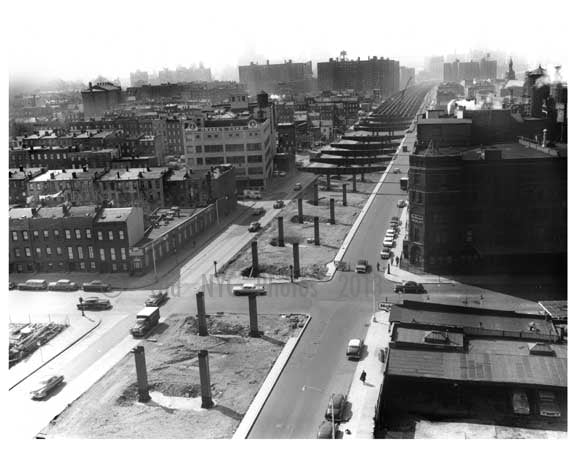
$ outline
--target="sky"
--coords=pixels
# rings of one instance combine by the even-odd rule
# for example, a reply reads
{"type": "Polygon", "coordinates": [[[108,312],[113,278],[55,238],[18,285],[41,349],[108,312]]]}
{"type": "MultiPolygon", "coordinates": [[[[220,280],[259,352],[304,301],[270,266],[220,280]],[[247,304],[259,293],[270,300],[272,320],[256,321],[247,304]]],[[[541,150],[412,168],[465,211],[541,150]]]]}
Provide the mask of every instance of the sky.
{"type": "Polygon", "coordinates": [[[527,0],[484,0],[477,2],[442,0],[430,1],[372,0],[343,1],[261,0],[239,1],[215,0],[109,1],[86,2],[67,0],[31,0],[24,2],[3,2],[3,44],[6,51],[3,63],[12,75],[42,79],[56,78],[87,81],[101,75],[126,81],[133,70],[140,69],[149,71],[204,62],[216,78],[229,79],[237,75],[237,65],[257,61],[281,62],[285,59],[316,61],[338,56],[345,49],[349,58],[366,58],[374,55],[399,59],[402,65],[420,67],[425,55],[444,55],[482,48],[497,50],[507,54],[525,55],[530,63],[548,65],[563,64],[563,73],[567,74],[569,50],[567,42],[572,24],[568,1],[547,2],[527,0]]]}

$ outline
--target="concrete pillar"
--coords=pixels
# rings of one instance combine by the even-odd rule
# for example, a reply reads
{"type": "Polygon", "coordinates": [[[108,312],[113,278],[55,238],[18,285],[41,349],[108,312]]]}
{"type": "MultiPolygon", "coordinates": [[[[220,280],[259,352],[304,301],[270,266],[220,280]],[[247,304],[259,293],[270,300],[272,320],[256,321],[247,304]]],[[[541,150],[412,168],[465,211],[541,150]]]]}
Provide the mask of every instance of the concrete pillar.
{"type": "Polygon", "coordinates": [[[257,311],[257,302],[255,294],[250,294],[248,298],[249,304],[249,312],[250,334],[251,337],[259,337],[260,335],[258,328],[257,311]]]}
{"type": "Polygon", "coordinates": [[[313,187],[313,205],[316,206],[318,205],[318,183],[316,182],[314,182],[313,187]]]}
{"type": "Polygon", "coordinates": [[[357,187],[356,174],[353,174],[353,190],[351,191],[356,192],[357,192],[357,187]]]}
{"type": "Polygon", "coordinates": [[[343,184],[342,189],[342,194],[343,206],[347,206],[347,184],[343,184]]]}
{"type": "Polygon", "coordinates": [[[335,224],[335,202],[334,198],[330,198],[330,224],[335,224]]]}
{"type": "Polygon", "coordinates": [[[148,390],[147,369],[146,371],[145,352],[143,346],[137,346],[131,350],[134,355],[135,359],[138,389],[138,402],[147,402],[150,400],[150,396],[148,390]]]}
{"type": "Polygon", "coordinates": [[[294,278],[297,279],[300,277],[299,255],[299,245],[296,241],[296,243],[293,243],[293,264],[294,278]]]}
{"type": "Polygon", "coordinates": [[[253,276],[257,276],[259,270],[258,265],[258,248],[257,241],[255,240],[251,242],[252,258],[252,274],[253,276]]]}
{"type": "Polygon", "coordinates": [[[303,200],[302,198],[298,198],[298,221],[301,225],[303,222],[303,200]]]}
{"type": "Polygon", "coordinates": [[[280,247],[284,247],[284,233],[283,222],[283,218],[284,217],[280,216],[277,218],[278,224],[278,246],[280,247]]]}
{"type": "Polygon", "coordinates": [[[327,174],[327,190],[331,190],[331,175],[329,174],[327,174]]]}
{"type": "Polygon", "coordinates": [[[319,225],[319,217],[314,217],[314,241],[316,246],[319,246],[320,244],[319,225]]]}
{"type": "Polygon", "coordinates": [[[207,323],[206,319],[205,306],[204,291],[199,291],[196,293],[197,311],[198,331],[200,336],[207,336],[208,334],[207,323]]]}
{"type": "Polygon", "coordinates": [[[212,408],[214,404],[212,400],[209,367],[208,350],[200,350],[198,353],[199,370],[200,376],[201,394],[202,402],[201,407],[207,409],[212,408]]]}

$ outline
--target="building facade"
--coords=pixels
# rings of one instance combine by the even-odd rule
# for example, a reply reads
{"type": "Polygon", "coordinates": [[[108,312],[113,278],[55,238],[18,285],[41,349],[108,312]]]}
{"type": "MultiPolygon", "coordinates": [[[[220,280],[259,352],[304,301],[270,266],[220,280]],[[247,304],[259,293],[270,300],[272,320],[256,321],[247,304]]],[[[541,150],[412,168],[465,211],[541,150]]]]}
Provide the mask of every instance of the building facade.
{"type": "Polygon", "coordinates": [[[122,91],[120,87],[108,82],[100,83],[93,85],[90,81],[88,89],[82,91],[82,101],[85,119],[99,117],[103,116],[105,112],[109,111],[120,104],[122,100],[122,91]]]}
{"type": "Polygon", "coordinates": [[[239,79],[241,84],[246,85],[249,93],[254,95],[262,90],[271,93],[277,93],[282,91],[283,87],[293,85],[300,84],[307,90],[305,83],[313,80],[312,62],[295,63],[290,60],[283,63],[271,64],[267,60],[266,64],[261,65],[251,62],[250,65],[239,66],[239,79]]]}

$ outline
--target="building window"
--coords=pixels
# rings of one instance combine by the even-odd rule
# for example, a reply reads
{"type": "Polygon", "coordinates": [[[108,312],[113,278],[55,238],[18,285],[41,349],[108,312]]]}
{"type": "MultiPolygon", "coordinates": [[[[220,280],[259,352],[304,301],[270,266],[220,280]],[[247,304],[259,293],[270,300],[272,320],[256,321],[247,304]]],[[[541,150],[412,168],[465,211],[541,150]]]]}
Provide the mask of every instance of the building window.
{"type": "Polygon", "coordinates": [[[29,236],[27,231],[22,231],[22,237],[24,241],[25,241],[29,240],[29,236]]]}
{"type": "Polygon", "coordinates": [[[97,234],[97,239],[100,241],[104,240],[103,239],[103,235],[102,231],[98,231],[97,234]]]}
{"type": "Polygon", "coordinates": [[[196,153],[200,153],[204,152],[202,150],[202,146],[196,146],[195,149],[196,153]]]}
{"type": "Polygon", "coordinates": [[[85,231],[86,239],[92,239],[92,236],[91,229],[86,229],[85,231]]]}
{"type": "Polygon", "coordinates": [[[65,238],[66,240],[70,240],[71,238],[71,231],[69,229],[65,229],[65,238]]]}
{"type": "Polygon", "coordinates": [[[86,266],[84,262],[80,262],[80,270],[86,270],[86,266]]]}
{"type": "Polygon", "coordinates": [[[250,155],[246,158],[248,159],[248,163],[261,163],[263,160],[261,155],[250,155]]]}
{"type": "Polygon", "coordinates": [[[80,259],[84,259],[83,251],[83,247],[81,246],[77,246],[77,251],[79,260],[80,259]]]}
{"type": "Polygon", "coordinates": [[[96,270],[96,263],[94,262],[90,262],[90,268],[92,271],[96,270]]]}
{"type": "Polygon", "coordinates": [[[18,239],[18,233],[16,231],[12,231],[12,239],[13,241],[17,241],[18,239]]]}
{"type": "Polygon", "coordinates": [[[71,247],[67,247],[68,257],[69,260],[73,260],[74,259],[73,248],[71,247]]]}
{"type": "Polygon", "coordinates": [[[114,248],[110,248],[110,257],[112,261],[116,261],[116,253],[114,248]]]}
{"type": "Polygon", "coordinates": [[[60,247],[56,247],[56,251],[57,255],[61,256],[62,254],[62,248],[60,247]]]}
{"type": "Polygon", "coordinates": [[[121,252],[121,260],[126,260],[126,250],[123,246],[120,250],[121,252]]]}
{"type": "Polygon", "coordinates": [[[89,259],[94,259],[94,253],[93,246],[88,246],[88,255],[89,259]]]}
{"type": "Polygon", "coordinates": [[[125,235],[123,230],[119,230],[119,238],[120,240],[124,240],[125,236],[125,235]]]}
{"type": "Polygon", "coordinates": [[[35,250],[36,252],[36,256],[37,258],[41,258],[42,255],[41,248],[37,247],[35,250]]]}
{"type": "Polygon", "coordinates": [[[109,231],[108,232],[108,239],[110,240],[114,240],[114,238],[113,231],[111,230],[109,231]]]}
{"type": "Polygon", "coordinates": [[[203,160],[202,158],[198,158],[197,161],[197,165],[203,165],[203,160]]]}
{"type": "Polygon", "coordinates": [[[56,229],[53,231],[55,239],[59,239],[60,238],[60,234],[59,230],[56,229]]]}
{"type": "Polygon", "coordinates": [[[79,240],[82,238],[81,234],[81,230],[79,229],[75,229],[75,237],[78,241],[79,240]]]}
{"type": "Polygon", "coordinates": [[[49,232],[48,230],[44,230],[43,233],[44,240],[48,240],[49,238],[49,232]]]}
{"type": "Polygon", "coordinates": [[[15,257],[17,257],[17,258],[21,256],[21,252],[19,248],[15,248],[14,251],[15,257]]]}
{"type": "Polygon", "coordinates": [[[204,148],[205,152],[208,153],[223,152],[224,150],[223,145],[205,145],[204,148]]]}
{"type": "Polygon", "coordinates": [[[33,233],[33,238],[34,240],[38,240],[39,238],[39,232],[38,230],[34,230],[33,233]]]}
{"type": "Polygon", "coordinates": [[[118,268],[117,269],[117,264],[113,263],[112,266],[112,272],[117,272],[118,268]]]}
{"type": "Polygon", "coordinates": [[[105,261],[105,250],[102,248],[100,248],[100,259],[101,261],[105,261]]]}
{"type": "Polygon", "coordinates": [[[51,256],[52,255],[52,251],[51,247],[46,247],[46,252],[47,256],[51,256]]]}

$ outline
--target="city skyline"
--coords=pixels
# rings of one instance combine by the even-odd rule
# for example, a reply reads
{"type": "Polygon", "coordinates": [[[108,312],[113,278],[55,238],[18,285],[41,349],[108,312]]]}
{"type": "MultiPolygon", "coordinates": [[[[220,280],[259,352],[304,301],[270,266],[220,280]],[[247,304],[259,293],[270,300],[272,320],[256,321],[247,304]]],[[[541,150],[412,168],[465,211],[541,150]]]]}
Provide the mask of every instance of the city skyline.
{"type": "MultiPolygon", "coordinates": [[[[404,21],[386,22],[385,17],[403,13],[400,7],[369,1],[363,3],[363,11],[371,11],[370,19],[343,24],[346,5],[341,2],[332,3],[330,8],[323,2],[310,5],[297,1],[291,10],[281,9],[275,3],[255,1],[248,10],[239,5],[224,2],[223,8],[229,13],[224,16],[207,4],[195,4],[193,8],[179,1],[168,1],[169,7],[162,10],[143,8],[138,13],[139,21],[122,21],[116,18],[131,17],[133,11],[123,4],[114,5],[114,19],[108,18],[109,8],[80,9],[93,25],[109,23],[117,33],[93,35],[83,21],[73,22],[78,11],[69,0],[58,0],[55,6],[38,3],[39,13],[29,18],[26,37],[16,33],[17,23],[8,24],[7,35],[21,37],[8,50],[6,64],[13,80],[43,80],[56,79],[89,81],[98,75],[128,83],[130,73],[138,69],[151,72],[200,62],[212,70],[213,78],[219,80],[238,80],[237,66],[256,62],[311,61],[316,62],[338,56],[341,50],[346,50],[349,58],[377,56],[399,60],[403,66],[422,67],[426,56],[463,54],[479,49],[493,50],[501,54],[525,57],[529,66],[551,67],[562,64],[565,77],[569,71],[567,42],[563,36],[569,28],[568,15],[556,17],[553,35],[545,38],[535,34],[519,34],[498,18],[512,18],[521,7],[524,21],[539,23],[538,2],[483,2],[483,9],[497,12],[497,19],[465,20],[457,2],[443,2],[441,12],[437,5],[418,1],[419,18],[411,18],[409,35],[404,21]],[[189,14],[173,15],[173,10],[184,7],[189,14]],[[66,18],[67,28],[51,26],[66,18]],[[66,42],[67,38],[74,35],[88,38],[66,42]],[[237,26],[254,23],[254,27],[242,27],[242,33],[237,26]],[[46,52],[38,43],[45,43],[50,52],[46,52]],[[486,28],[490,31],[490,35],[479,33],[486,28]],[[143,24],[155,24],[151,31],[143,24]],[[406,34],[405,41],[397,38],[406,34]]],[[[26,14],[20,5],[10,5],[7,9],[16,17],[26,14]]]]}

